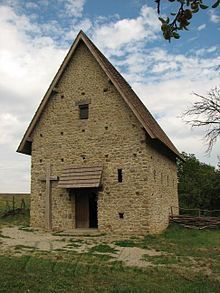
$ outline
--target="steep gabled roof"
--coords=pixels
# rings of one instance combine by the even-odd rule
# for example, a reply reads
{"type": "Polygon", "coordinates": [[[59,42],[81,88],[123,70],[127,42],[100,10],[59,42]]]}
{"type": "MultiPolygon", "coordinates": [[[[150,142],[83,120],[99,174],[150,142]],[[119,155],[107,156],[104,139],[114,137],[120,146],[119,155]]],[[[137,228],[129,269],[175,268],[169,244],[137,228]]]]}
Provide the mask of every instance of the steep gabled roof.
{"type": "Polygon", "coordinates": [[[121,95],[150,137],[150,138],[154,140],[158,140],[164,145],[178,158],[182,159],[181,155],[173,144],[147,109],[129,85],[123,77],[93,43],[86,35],[83,31],[80,31],[70,49],[59,69],[48,89],[35,114],[28,128],[25,133],[23,138],[16,152],[27,154],[31,154],[31,134],[45,107],[52,93],[55,89],[57,83],[61,77],[72,56],[80,41],[83,41],[89,50],[121,95]]]}

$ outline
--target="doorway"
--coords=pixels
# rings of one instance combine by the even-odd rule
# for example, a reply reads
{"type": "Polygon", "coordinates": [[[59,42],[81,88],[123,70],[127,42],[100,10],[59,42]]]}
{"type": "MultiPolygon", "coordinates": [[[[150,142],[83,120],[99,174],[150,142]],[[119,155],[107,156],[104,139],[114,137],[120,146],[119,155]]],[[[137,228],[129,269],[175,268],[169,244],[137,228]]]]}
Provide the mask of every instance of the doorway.
{"type": "Polygon", "coordinates": [[[98,226],[97,205],[98,196],[97,195],[97,191],[95,191],[91,189],[80,189],[80,190],[76,192],[75,201],[76,228],[97,228],[98,226]]]}

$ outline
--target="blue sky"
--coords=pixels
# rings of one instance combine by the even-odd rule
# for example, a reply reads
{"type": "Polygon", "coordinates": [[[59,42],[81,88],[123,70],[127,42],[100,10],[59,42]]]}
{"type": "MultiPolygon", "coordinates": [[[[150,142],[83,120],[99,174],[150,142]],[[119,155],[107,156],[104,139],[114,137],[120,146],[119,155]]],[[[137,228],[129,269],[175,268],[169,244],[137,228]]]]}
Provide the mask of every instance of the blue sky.
{"type": "MultiPolygon", "coordinates": [[[[30,157],[16,153],[16,149],[36,109],[70,46],[80,29],[86,33],[125,77],[139,96],[180,151],[184,151],[195,154],[200,160],[213,165],[217,164],[217,155],[220,155],[220,142],[218,141],[209,157],[205,155],[206,147],[202,138],[204,133],[202,129],[192,129],[178,117],[195,99],[191,92],[206,94],[211,88],[219,84],[219,73],[215,70],[220,63],[219,51],[220,45],[220,13],[216,10],[204,10],[193,18],[189,32],[183,32],[179,41],[174,40],[169,43],[162,38],[154,0],[114,0],[110,1],[96,0],[37,0],[33,1],[25,0],[0,0],[0,151],[0,192],[20,192],[29,191],[30,185],[30,157]]],[[[167,15],[174,4],[163,0],[162,14],[167,15]]],[[[209,4],[215,1],[204,1],[209,4]]]]}

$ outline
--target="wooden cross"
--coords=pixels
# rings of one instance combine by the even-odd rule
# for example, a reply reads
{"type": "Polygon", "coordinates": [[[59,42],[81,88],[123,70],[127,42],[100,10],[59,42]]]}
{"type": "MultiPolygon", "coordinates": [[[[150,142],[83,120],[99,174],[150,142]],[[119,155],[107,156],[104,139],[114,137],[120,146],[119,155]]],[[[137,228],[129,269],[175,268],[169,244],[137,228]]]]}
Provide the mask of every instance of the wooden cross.
{"type": "Polygon", "coordinates": [[[51,165],[48,163],[46,166],[46,176],[39,177],[41,181],[46,181],[46,185],[45,200],[45,227],[47,230],[51,230],[52,228],[52,209],[51,190],[51,181],[56,181],[58,180],[58,176],[51,176],[51,165]]]}

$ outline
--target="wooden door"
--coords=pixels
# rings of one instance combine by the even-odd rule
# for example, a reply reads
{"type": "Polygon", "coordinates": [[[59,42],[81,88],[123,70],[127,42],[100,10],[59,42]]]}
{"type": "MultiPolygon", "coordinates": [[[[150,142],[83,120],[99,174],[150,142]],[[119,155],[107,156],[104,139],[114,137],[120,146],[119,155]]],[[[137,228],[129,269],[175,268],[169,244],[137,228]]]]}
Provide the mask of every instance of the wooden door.
{"type": "Polygon", "coordinates": [[[81,192],[76,195],[76,228],[89,228],[89,198],[88,193],[84,192],[81,192]]]}

